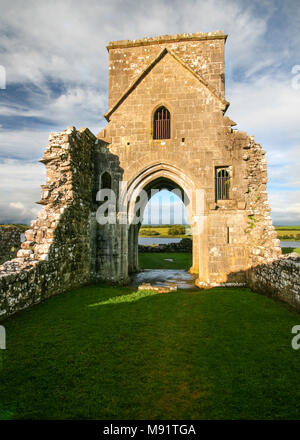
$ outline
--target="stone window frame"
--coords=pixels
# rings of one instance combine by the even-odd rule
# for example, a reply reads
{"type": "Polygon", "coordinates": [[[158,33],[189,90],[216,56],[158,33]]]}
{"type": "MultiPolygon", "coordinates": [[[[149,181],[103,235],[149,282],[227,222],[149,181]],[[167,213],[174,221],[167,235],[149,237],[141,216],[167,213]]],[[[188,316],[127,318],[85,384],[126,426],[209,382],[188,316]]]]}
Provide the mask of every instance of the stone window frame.
{"type": "MultiPolygon", "coordinates": [[[[105,189],[109,189],[113,190],[113,180],[112,173],[107,170],[105,170],[100,174],[99,179],[99,188],[100,190],[105,189]],[[109,176],[110,182],[110,184],[104,186],[103,177],[105,175],[109,176]]],[[[98,202],[99,206],[100,206],[106,201],[104,200],[100,202],[98,202]]]]}
{"type": "Polygon", "coordinates": [[[112,189],[113,183],[113,181],[111,173],[106,170],[104,171],[100,174],[100,189],[112,189]],[[109,176],[110,182],[110,184],[105,186],[103,184],[103,176],[105,176],[105,175],[109,176]]]}
{"type": "Polygon", "coordinates": [[[232,170],[232,166],[228,165],[216,165],[214,168],[214,191],[215,201],[216,203],[221,201],[222,202],[230,201],[231,199],[233,182],[232,181],[232,174],[233,176],[232,170]],[[228,173],[229,177],[229,189],[227,195],[227,197],[222,198],[218,198],[217,182],[218,174],[219,173],[224,170],[228,173]]]}

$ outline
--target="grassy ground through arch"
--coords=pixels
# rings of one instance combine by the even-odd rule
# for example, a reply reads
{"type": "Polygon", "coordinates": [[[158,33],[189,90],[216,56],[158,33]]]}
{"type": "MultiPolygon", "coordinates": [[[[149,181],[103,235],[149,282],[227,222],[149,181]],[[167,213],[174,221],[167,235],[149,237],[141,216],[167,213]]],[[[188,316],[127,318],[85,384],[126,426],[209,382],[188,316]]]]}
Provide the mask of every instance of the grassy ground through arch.
{"type": "Polygon", "coordinates": [[[167,294],[148,292],[137,292],[130,288],[88,286],[57,296],[4,322],[7,333],[7,351],[1,353],[3,363],[0,373],[0,418],[63,419],[271,419],[299,419],[300,384],[299,379],[300,350],[296,351],[291,348],[291,327],[300,323],[299,315],[283,304],[245,289],[220,288],[203,291],[180,291],[167,294]]]}
{"type": "Polygon", "coordinates": [[[177,253],[173,252],[167,253],[161,253],[151,252],[143,253],[139,252],[139,265],[140,269],[183,269],[188,270],[192,265],[192,253],[177,253]]]}

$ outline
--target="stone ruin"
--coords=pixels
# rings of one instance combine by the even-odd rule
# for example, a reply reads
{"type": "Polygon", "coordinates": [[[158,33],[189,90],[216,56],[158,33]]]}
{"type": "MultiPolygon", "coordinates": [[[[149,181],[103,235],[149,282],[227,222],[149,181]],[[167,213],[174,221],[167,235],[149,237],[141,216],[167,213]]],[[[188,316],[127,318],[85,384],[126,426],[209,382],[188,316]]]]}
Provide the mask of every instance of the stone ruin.
{"type": "Polygon", "coordinates": [[[127,283],[131,273],[138,271],[138,234],[141,223],[132,222],[142,190],[150,196],[153,189],[176,189],[183,195],[193,236],[193,264],[190,271],[197,275],[196,286],[205,288],[228,284],[243,285],[247,283],[254,289],[271,293],[299,307],[300,302],[299,279],[299,259],[282,257],[277,235],[272,225],[266,187],[267,175],[265,152],[253,137],[233,128],[237,124],[224,114],[229,105],[225,98],[225,80],[224,49],[227,36],[220,31],[212,33],[184,34],[130,41],[119,41],[108,44],[109,62],[109,109],[105,115],[108,123],[96,138],[87,128],[77,130],[73,126],[60,133],[52,133],[49,137],[49,144],[41,161],[45,165],[47,174],[40,201],[42,209],[31,225],[16,257],[0,266],[0,316],[4,318],[41,301],[50,296],[92,282],[127,283]],[[99,224],[97,214],[102,202],[98,200],[98,189],[111,189],[116,196],[115,223],[99,224]],[[278,281],[280,273],[287,265],[284,287],[278,281]]]}
{"type": "Polygon", "coordinates": [[[6,261],[16,257],[17,251],[19,250],[21,242],[21,235],[20,231],[18,227],[13,225],[2,225],[0,228],[0,264],[6,261]]]}

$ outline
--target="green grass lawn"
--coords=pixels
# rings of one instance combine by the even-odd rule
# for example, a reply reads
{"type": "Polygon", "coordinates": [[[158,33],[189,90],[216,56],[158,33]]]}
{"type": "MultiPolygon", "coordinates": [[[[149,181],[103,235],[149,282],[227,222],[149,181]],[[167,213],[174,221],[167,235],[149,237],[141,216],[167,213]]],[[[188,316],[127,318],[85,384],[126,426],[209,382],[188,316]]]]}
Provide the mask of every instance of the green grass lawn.
{"type": "Polygon", "coordinates": [[[139,252],[139,267],[142,269],[184,269],[188,270],[192,265],[192,253],[143,253],[139,252]],[[175,261],[170,262],[165,259],[172,259],[175,261]]]}
{"type": "Polygon", "coordinates": [[[295,252],[299,254],[300,256],[300,248],[292,248],[282,247],[281,250],[282,248],[282,253],[285,254],[292,253],[290,252],[295,252]]]}
{"type": "Polygon", "coordinates": [[[288,306],[246,289],[218,288],[209,290],[179,291],[166,294],[151,292],[137,292],[130,288],[90,286],[59,295],[4,322],[7,333],[7,351],[0,351],[2,362],[0,388],[0,418],[47,419],[286,419],[299,419],[300,382],[299,377],[300,352],[291,348],[291,327],[300,323],[299,315],[291,311],[288,306]]]}
{"type": "MultiPolygon", "coordinates": [[[[188,270],[192,265],[192,253],[143,253],[139,252],[139,267],[142,269],[183,269],[188,270]],[[173,259],[173,262],[167,261],[165,259],[173,259]]],[[[282,253],[287,254],[293,252],[297,252],[300,256],[300,248],[282,248],[282,253]]]]}

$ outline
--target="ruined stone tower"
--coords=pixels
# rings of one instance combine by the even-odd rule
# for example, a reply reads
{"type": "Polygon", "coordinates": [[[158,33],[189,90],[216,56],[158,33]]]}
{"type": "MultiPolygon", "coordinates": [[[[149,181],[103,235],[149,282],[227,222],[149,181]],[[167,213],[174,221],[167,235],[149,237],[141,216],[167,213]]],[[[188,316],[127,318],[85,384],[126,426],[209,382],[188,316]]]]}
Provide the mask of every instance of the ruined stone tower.
{"type": "MultiPolygon", "coordinates": [[[[70,127],[62,133],[51,133],[48,146],[41,161],[47,168],[46,184],[42,185],[41,210],[28,231],[16,258],[0,265],[0,316],[5,317],[38,302],[47,297],[89,282],[127,283],[131,272],[138,271],[138,233],[141,222],[134,222],[138,210],[142,216],[145,204],[136,209],[143,192],[150,196],[152,189],[176,189],[183,195],[193,235],[193,263],[190,270],[197,275],[196,286],[203,287],[225,284],[250,282],[251,287],[268,285],[268,281],[257,280],[254,268],[269,265],[281,255],[279,242],[272,224],[266,190],[267,176],[265,153],[254,137],[233,129],[236,124],[224,115],[229,105],[225,98],[224,49],[226,36],[221,32],[166,36],[130,41],[117,41],[109,44],[109,108],[105,116],[109,124],[95,137],[89,130],[70,127]],[[99,190],[110,190],[116,198],[109,202],[115,215],[115,222],[100,224],[98,216],[104,201],[99,195],[99,190]]],[[[297,304],[297,289],[292,288],[288,301],[297,304]]]]}
{"type": "MultiPolygon", "coordinates": [[[[178,188],[186,194],[189,201],[186,205],[193,234],[193,264],[191,272],[198,274],[197,285],[202,286],[230,282],[244,282],[246,269],[258,258],[272,257],[279,252],[278,245],[269,214],[266,189],[266,163],[263,150],[246,134],[232,129],[236,124],[224,115],[229,104],[225,99],[224,48],[227,36],[220,32],[205,34],[201,33],[168,36],[130,41],[118,41],[108,44],[109,60],[109,109],[105,115],[109,123],[97,136],[107,143],[109,151],[118,158],[123,180],[129,192],[128,210],[130,210],[130,197],[143,189],[147,191],[154,188],[178,188]]],[[[128,244],[127,255],[130,272],[138,269],[137,251],[137,238],[139,226],[129,226],[125,240],[128,244]]]]}

